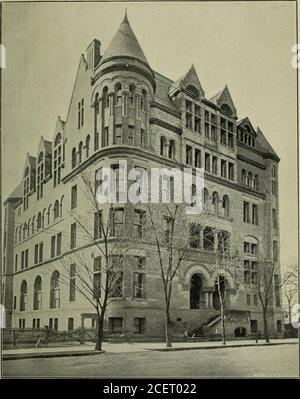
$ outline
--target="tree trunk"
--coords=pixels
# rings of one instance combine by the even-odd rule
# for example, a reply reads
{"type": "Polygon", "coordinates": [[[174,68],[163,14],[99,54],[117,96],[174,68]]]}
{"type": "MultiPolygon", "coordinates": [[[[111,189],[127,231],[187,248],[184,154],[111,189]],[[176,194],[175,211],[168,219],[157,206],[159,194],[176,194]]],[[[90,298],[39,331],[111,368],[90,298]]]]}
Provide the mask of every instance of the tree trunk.
{"type": "Polygon", "coordinates": [[[104,322],[104,312],[101,311],[101,313],[97,315],[97,321],[96,336],[96,340],[95,351],[101,351],[102,349],[103,334],[104,322]]]}
{"type": "Polygon", "coordinates": [[[171,339],[169,330],[170,324],[169,306],[169,305],[168,301],[166,305],[165,323],[165,337],[166,347],[172,347],[171,339]]]}
{"type": "Polygon", "coordinates": [[[267,317],[267,309],[265,308],[263,308],[263,321],[264,333],[264,337],[266,341],[266,343],[270,343],[268,328],[267,317]]]}
{"type": "Polygon", "coordinates": [[[222,333],[223,345],[226,345],[226,333],[225,320],[225,316],[223,304],[221,304],[221,313],[222,329],[222,333]]]}

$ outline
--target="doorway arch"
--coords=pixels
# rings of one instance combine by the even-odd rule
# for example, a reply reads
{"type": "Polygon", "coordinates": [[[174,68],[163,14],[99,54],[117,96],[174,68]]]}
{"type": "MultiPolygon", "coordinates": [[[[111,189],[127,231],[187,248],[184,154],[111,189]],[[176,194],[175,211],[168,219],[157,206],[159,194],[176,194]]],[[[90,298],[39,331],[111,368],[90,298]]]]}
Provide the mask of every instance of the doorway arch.
{"type": "Polygon", "coordinates": [[[191,276],[190,281],[190,309],[199,309],[201,306],[202,292],[203,282],[202,275],[199,273],[195,273],[191,276]]]}

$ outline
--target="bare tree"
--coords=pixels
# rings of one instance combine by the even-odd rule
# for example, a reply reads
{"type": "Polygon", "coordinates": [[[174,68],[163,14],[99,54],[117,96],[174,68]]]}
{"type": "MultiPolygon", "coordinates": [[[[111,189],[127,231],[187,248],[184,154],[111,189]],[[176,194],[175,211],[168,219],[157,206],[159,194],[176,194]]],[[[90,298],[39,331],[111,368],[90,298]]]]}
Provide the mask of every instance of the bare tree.
{"type": "MultiPolygon", "coordinates": [[[[226,313],[227,293],[226,287],[228,279],[234,274],[235,277],[237,265],[238,267],[239,255],[238,250],[231,246],[230,238],[230,234],[226,231],[216,231],[216,229],[212,229],[211,232],[212,237],[217,237],[217,242],[211,239],[211,249],[213,249],[213,253],[214,257],[212,269],[214,274],[216,275],[216,285],[218,293],[219,302],[220,306],[220,314],[222,326],[222,335],[223,345],[227,344],[226,343],[226,313]]],[[[209,237],[206,238],[209,240],[209,237]]]]}
{"type": "Polygon", "coordinates": [[[275,305],[280,305],[280,293],[283,286],[286,280],[286,276],[281,277],[280,262],[279,264],[278,249],[277,252],[273,254],[272,259],[268,258],[261,258],[258,263],[258,268],[255,274],[255,278],[251,281],[250,288],[253,293],[257,295],[262,309],[263,322],[264,338],[268,344],[270,341],[268,323],[268,313],[270,308],[273,304],[275,299],[275,305]]]}
{"type": "Polygon", "coordinates": [[[288,317],[289,324],[289,328],[291,328],[292,318],[292,307],[297,303],[298,297],[298,275],[297,268],[295,265],[291,266],[290,266],[284,275],[283,294],[286,301],[286,306],[288,317]]]}
{"type": "Polygon", "coordinates": [[[178,272],[187,251],[189,244],[186,221],[185,209],[185,205],[181,204],[158,204],[157,206],[153,205],[148,205],[148,211],[150,223],[150,233],[149,237],[153,237],[159,262],[159,274],[161,278],[163,289],[165,305],[165,337],[166,347],[171,347],[170,325],[171,323],[170,310],[172,299],[172,290],[174,278],[178,272]]]}
{"type": "Polygon", "coordinates": [[[115,221],[118,216],[116,208],[109,204],[101,210],[95,194],[95,184],[88,174],[82,174],[83,189],[84,197],[89,205],[89,211],[85,214],[78,214],[74,211],[70,212],[70,216],[80,229],[80,235],[85,246],[92,246],[94,263],[91,268],[91,257],[82,250],[73,252],[61,260],[64,272],[60,279],[61,283],[70,286],[70,289],[78,292],[92,305],[96,313],[96,341],[95,350],[101,350],[103,341],[104,323],[105,314],[109,304],[116,297],[121,297],[124,291],[123,272],[123,258],[128,248],[123,233],[123,226],[120,225],[116,226],[115,221]],[[94,220],[94,228],[91,228],[91,220],[94,220]],[[74,267],[72,272],[70,265],[74,267]]]}

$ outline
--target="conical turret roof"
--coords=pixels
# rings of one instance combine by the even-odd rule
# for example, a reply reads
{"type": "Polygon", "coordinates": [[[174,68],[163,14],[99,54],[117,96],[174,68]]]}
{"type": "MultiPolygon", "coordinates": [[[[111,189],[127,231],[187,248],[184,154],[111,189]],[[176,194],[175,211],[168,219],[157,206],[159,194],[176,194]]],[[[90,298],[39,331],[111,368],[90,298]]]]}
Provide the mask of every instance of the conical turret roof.
{"type": "Polygon", "coordinates": [[[101,61],[101,65],[106,61],[112,58],[119,57],[131,57],[139,60],[146,64],[150,67],[148,62],[140,45],[129,23],[126,12],[125,16],[117,32],[113,38],[110,44],[104,53],[101,61]]]}

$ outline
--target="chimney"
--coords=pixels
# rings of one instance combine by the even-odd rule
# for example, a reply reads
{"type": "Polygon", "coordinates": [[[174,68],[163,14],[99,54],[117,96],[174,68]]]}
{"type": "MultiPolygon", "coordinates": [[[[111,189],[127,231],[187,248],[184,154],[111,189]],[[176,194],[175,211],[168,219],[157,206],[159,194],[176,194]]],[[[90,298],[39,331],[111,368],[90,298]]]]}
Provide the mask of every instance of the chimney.
{"type": "Polygon", "coordinates": [[[101,58],[100,51],[101,42],[99,40],[95,39],[94,39],[86,49],[87,59],[88,70],[93,71],[95,68],[99,63],[101,58]]]}

